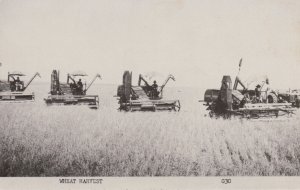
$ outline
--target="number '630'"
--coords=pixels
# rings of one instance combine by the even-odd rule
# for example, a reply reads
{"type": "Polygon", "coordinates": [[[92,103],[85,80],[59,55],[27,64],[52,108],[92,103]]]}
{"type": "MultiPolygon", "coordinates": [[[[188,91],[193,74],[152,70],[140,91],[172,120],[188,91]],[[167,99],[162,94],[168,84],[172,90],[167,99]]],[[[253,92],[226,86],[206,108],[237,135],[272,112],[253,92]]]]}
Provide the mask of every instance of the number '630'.
{"type": "Polygon", "coordinates": [[[227,184],[231,183],[231,179],[221,179],[221,183],[226,184],[227,184]]]}

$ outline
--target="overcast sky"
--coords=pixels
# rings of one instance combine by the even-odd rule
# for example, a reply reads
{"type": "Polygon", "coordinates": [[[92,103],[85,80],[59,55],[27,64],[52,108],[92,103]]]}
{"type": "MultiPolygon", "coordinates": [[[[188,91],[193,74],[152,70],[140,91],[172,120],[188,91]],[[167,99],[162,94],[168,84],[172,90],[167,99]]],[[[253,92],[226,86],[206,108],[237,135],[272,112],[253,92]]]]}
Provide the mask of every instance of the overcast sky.
{"type": "Polygon", "coordinates": [[[30,75],[39,70],[43,78],[39,81],[49,81],[51,72],[55,68],[60,69],[62,74],[81,69],[92,76],[99,72],[103,77],[102,83],[121,83],[122,75],[124,70],[131,70],[136,78],[138,74],[156,71],[165,76],[171,72],[177,80],[171,85],[180,85],[195,86],[201,88],[215,87],[219,88],[222,76],[227,74],[233,76],[237,75],[239,58],[243,57],[242,79],[252,75],[268,75],[272,86],[276,88],[300,88],[300,0],[294,0],[128,0],[0,0],[0,61],[2,65],[0,69],[0,77],[4,79],[8,71],[19,70],[30,75]]]}

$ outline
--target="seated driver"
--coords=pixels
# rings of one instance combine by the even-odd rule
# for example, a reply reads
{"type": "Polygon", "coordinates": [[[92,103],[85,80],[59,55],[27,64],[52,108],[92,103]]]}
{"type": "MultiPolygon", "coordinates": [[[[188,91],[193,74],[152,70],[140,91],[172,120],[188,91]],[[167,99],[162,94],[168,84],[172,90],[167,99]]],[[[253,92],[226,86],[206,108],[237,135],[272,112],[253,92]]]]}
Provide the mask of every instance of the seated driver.
{"type": "Polygon", "coordinates": [[[76,88],[76,84],[77,83],[73,82],[71,84],[70,82],[70,87],[72,90],[76,88]]]}
{"type": "Polygon", "coordinates": [[[255,94],[257,102],[262,102],[262,100],[261,97],[262,99],[261,94],[261,86],[258,84],[255,89],[255,94]]]}
{"type": "Polygon", "coordinates": [[[22,83],[19,78],[18,76],[17,79],[14,80],[15,88],[16,86],[16,91],[20,91],[22,88],[22,83]]]}
{"type": "Polygon", "coordinates": [[[156,84],[156,80],[154,80],[152,86],[151,85],[152,89],[152,96],[154,97],[158,97],[158,93],[159,95],[158,90],[158,85],[156,84]]]}
{"type": "Polygon", "coordinates": [[[83,82],[82,84],[81,79],[79,79],[79,81],[77,83],[78,90],[81,95],[83,92],[83,82]]]}

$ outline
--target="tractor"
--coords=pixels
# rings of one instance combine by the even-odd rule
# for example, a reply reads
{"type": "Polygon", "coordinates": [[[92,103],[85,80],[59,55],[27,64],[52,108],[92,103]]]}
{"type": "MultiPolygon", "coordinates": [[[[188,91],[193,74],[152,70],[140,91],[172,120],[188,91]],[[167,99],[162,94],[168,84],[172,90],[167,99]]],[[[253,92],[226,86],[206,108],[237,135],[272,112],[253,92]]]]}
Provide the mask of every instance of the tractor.
{"type": "Polygon", "coordinates": [[[289,91],[281,92],[283,91],[278,91],[277,94],[277,98],[279,102],[287,102],[292,103],[292,106],[298,108],[300,108],[300,90],[287,90],[289,91]]]}
{"type": "Polygon", "coordinates": [[[22,78],[20,77],[27,76],[21,72],[17,71],[12,72],[8,73],[8,76],[7,81],[0,81],[0,102],[21,102],[34,101],[35,97],[34,92],[27,92],[26,90],[31,83],[34,79],[37,76],[41,77],[39,73],[35,73],[35,75],[25,84],[23,80],[19,79],[22,78]]]}
{"type": "Polygon", "coordinates": [[[181,106],[179,100],[167,100],[163,99],[163,90],[166,85],[170,79],[176,81],[173,75],[169,75],[165,81],[161,86],[157,86],[157,84],[150,85],[148,81],[140,74],[137,87],[132,85],[132,72],[125,71],[123,75],[123,84],[118,86],[117,95],[119,98],[120,110],[131,111],[147,111],[166,110],[170,110],[179,111],[181,106]],[[144,83],[142,86],[142,82],[144,83]]]}
{"type": "MultiPolygon", "coordinates": [[[[283,115],[287,115],[289,116],[293,114],[295,110],[293,107],[292,103],[281,101],[279,101],[279,97],[278,93],[274,91],[269,88],[262,90],[263,85],[268,85],[269,81],[267,80],[263,81],[262,84],[258,84],[255,89],[248,89],[239,78],[238,74],[233,85],[232,82],[231,77],[227,75],[223,76],[220,89],[210,89],[206,90],[204,97],[204,101],[207,108],[211,117],[215,116],[217,117],[222,116],[225,118],[229,118],[232,116],[240,116],[243,118],[256,118],[273,117],[277,117],[283,115]],[[240,85],[243,88],[239,88],[240,85]]],[[[241,68],[242,58],[239,64],[239,72],[241,68]]]]}
{"type": "Polygon", "coordinates": [[[87,76],[87,74],[83,72],[79,71],[72,74],[68,74],[67,77],[67,82],[65,83],[61,83],[60,80],[59,71],[54,69],[51,75],[51,80],[50,95],[46,98],[44,99],[47,105],[53,105],[51,104],[62,105],[87,105],[91,108],[96,110],[99,106],[99,99],[98,95],[87,95],[88,90],[97,78],[101,78],[102,77],[98,74],[96,75],[88,86],[87,85],[82,83],[81,79],[79,79],[76,83],[76,77],[83,77],[87,76]]]}

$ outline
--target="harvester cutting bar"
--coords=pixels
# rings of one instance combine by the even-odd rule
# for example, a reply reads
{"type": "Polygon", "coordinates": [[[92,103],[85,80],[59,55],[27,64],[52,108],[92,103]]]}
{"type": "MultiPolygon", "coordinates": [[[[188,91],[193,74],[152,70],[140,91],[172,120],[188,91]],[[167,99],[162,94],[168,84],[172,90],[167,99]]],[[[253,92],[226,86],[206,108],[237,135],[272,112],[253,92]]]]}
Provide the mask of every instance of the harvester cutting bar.
{"type": "Polygon", "coordinates": [[[72,105],[87,105],[92,108],[96,108],[96,110],[99,106],[99,99],[98,95],[51,95],[46,99],[45,100],[47,104],[53,104],[72,105]]]}
{"type": "Polygon", "coordinates": [[[32,93],[16,92],[1,92],[0,95],[0,102],[23,102],[34,101],[35,97],[33,91],[32,93]]]}
{"type": "Polygon", "coordinates": [[[141,100],[143,101],[137,100],[131,100],[130,102],[126,103],[123,106],[127,107],[129,111],[148,111],[167,110],[172,110],[179,111],[180,109],[180,101],[178,100],[141,100]]]}
{"type": "Polygon", "coordinates": [[[249,109],[253,108],[255,109],[260,108],[264,109],[265,108],[277,108],[288,107],[292,107],[292,104],[290,103],[272,103],[268,104],[264,103],[257,103],[253,104],[246,104],[245,103],[244,108],[239,108],[242,109],[249,109]]]}
{"type": "Polygon", "coordinates": [[[240,108],[237,110],[227,110],[228,112],[229,113],[237,115],[240,115],[247,118],[254,118],[273,117],[271,116],[276,117],[285,115],[289,115],[293,114],[296,109],[292,107],[293,106],[289,103],[281,103],[275,104],[246,104],[245,107],[241,108],[240,108]]]}
{"type": "Polygon", "coordinates": [[[228,112],[236,116],[239,115],[243,118],[254,119],[265,118],[269,118],[281,116],[285,115],[287,114],[279,114],[279,111],[277,110],[269,111],[271,110],[267,111],[261,111],[253,110],[249,111],[249,109],[247,112],[243,111],[234,111],[228,112]]]}
{"type": "Polygon", "coordinates": [[[271,111],[269,112],[276,111],[280,111],[288,113],[292,113],[297,110],[291,106],[293,105],[290,103],[274,103],[270,104],[246,104],[244,108],[241,108],[238,110],[243,111],[271,111]]]}
{"type": "Polygon", "coordinates": [[[270,107],[268,108],[240,108],[239,111],[279,111],[292,112],[296,110],[297,109],[289,108],[279,108],[281,107],[275,108],[270,107]]]}

